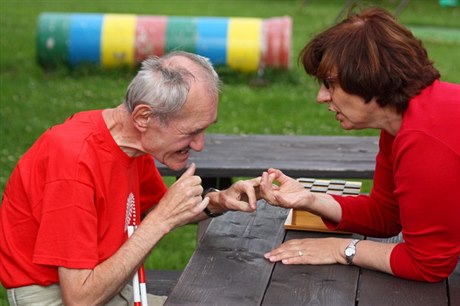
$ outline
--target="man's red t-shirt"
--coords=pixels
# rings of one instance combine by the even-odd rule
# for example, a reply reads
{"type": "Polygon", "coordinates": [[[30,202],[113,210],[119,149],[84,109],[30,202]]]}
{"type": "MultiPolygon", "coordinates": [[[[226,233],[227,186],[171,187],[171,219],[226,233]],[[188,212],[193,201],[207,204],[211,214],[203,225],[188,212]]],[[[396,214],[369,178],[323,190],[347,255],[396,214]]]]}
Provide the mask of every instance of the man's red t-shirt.
{"type": "Polygon", "coordinates": [[[114,254],[127,239],[127,227],[134,206],[138,215],[158,203],[167,189],[150,155],[134,158],[128,157],[115,142],[106,126],[102,116],[102,110],[78,113],[60,125],[54,126],[44,133],[19,161],[5,189],[0,210],[0,278],[4,287],[11,288],[34,284],[46,286],[58,282],[57,266],[70,268],[91,269],[114,254]]]}

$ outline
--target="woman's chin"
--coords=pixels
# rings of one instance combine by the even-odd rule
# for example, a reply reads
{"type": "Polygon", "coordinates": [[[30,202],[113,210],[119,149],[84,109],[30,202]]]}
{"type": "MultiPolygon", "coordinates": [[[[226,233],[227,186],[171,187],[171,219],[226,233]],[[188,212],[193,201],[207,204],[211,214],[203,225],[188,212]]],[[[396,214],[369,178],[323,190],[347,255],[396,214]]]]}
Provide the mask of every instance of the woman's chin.
{"type": "Polygon", "coordinates": [[[352,125],[348,124],[346,124],[348,123],[344,121],[340,121],[340,125],[342,129],[347,130],[353,130],[353,129],[352,125]]]}

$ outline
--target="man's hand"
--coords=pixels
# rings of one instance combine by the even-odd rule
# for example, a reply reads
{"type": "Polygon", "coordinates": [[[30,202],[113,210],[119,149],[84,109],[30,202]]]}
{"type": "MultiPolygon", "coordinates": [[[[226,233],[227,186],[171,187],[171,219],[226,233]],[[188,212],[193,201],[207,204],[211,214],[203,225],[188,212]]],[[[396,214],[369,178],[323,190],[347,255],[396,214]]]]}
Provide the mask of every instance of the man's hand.
{"type": "Polygon", "coordinates": [[[157,206],[147,217],[143,222],[145,222],[152,213],[157,217],[157,221],[168,225],[169,230],[190,222],[191,221],[196,219],[196,216],[200,214],[209,203],[209,198],[202,199],[201,195],[203,191],[201,184],[201,177],[194,175],[196,167],[193,162],[190,166],[182,175],[168,190],[157,206]]]}
{"type": "Polygon", "coordinates": [[[251,179],[238,181],[228,188],[219,192],[212,192],[207,195],[210,199],[210,205],[209,209],[214,213],[219,213],[227,211],[237,211],[252,212],[256,210],[257,206],[257,201],[260,197],[259,193],[260,177],[251,179]]]}

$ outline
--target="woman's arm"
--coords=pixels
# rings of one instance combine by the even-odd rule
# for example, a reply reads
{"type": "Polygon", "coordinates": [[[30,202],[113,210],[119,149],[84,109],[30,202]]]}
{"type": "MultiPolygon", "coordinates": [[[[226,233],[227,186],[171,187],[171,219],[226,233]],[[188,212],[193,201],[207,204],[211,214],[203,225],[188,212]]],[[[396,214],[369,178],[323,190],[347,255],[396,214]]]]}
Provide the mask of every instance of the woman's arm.
{"type": "MultiPolygon", "coordinates": [[[[282,261],[285,264],[333,264],[337,263],[342,264],[347,264],[345,250],[353,239],[333,238],[323,238],[321,239],[296,239],[290,240],[284,243],[279,247],[265,254],[265,257],[272,262],[282,261]]],[[[353,258],[353,264],[359,266],[388,273],[393,275],[390,265],[390,255],[396,244],[373,242],[375,241],[361,240],[356,245],[356,252],[353,258]]]]}

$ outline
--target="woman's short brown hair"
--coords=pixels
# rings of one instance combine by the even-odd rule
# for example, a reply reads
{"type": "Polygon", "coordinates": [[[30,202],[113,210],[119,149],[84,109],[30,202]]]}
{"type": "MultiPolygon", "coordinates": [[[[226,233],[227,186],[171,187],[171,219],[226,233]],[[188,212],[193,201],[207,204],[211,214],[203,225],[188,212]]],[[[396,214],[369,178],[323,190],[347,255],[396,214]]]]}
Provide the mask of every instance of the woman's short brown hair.
{"type": "Polygon", "coordinates": [[[307,73],[319,79],[324,79],[336,73],[340,85],[345,92],[361,96],[367,103],[375,96],[378,104],[383,107],[387,105],[394,106],[399,113],[407,109],[409,100],[441,76],[428,57],[427,52],[419,39],[415,38],[411,32],[397,21],[390,13],[380,8],[368,8],[359,13],[352,14],[346,19],[334,26],[319,34],[304,47],[300,54],[299,59],[307,73]]]}

